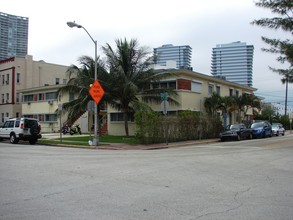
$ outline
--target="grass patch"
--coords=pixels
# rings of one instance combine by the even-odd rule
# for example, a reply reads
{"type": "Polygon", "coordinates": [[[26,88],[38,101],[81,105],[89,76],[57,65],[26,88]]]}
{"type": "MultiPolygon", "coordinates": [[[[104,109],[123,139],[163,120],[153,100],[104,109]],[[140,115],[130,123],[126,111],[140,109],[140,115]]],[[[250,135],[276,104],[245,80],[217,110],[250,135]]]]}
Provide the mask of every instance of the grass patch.
{"type": "MultiPolygon", "coordinates": [[[[120,136],[104,135],[100,137],[99,138],[99,143],[102,143],[100,144],[105,145],[111,143],[119,143],[135,145],[133,144],[139,144],[139,142],[136,137],[132,136],[130,137],[120,136]]],[[[88,142],[91,138],[91,141],[94,137],[93,134],[90,138],[90,135],[82,136],[64,136],[63,134],[62,139],[62,144],[82,145],[88,145],[88,142]]],[[[52,144],[61,143],[60,140],[60,138],[58,138],[51,140],[43,138],[38,140],[41,143],[45,143],[52,144]]]]}

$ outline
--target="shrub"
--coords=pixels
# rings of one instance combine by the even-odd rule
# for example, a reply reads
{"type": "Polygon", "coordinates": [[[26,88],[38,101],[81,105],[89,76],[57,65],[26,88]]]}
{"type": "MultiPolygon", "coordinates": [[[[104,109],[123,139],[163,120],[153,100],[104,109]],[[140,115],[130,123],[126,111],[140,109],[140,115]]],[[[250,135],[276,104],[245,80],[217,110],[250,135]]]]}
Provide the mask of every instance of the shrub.
{"type": "Polygon", "coordinates": [[[219,132],[223,129],[222,124],[220,120],[211,118],[204,115],[201,115],[197,112],[188,111],[184,111],[177,114],[178,115],[165,116],[157,112],[136,112],[135,116],[135,120],[137,128],[137,136],[141,143],[146,144],[156,143],[171,142],[200,139],[213,138],[218,137],[219,132]]]}

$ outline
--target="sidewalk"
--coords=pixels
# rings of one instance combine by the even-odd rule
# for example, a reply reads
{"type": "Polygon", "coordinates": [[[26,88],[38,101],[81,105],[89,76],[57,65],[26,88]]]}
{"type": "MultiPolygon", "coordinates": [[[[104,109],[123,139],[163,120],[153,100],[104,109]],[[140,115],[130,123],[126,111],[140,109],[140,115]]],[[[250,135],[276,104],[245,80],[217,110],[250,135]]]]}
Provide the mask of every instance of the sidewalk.
{"type": "MultiPolygon", "coordinates": [[[[171,148],[188,146],[200,144],[207,144],[217,142],[219,141],[218,137],[217,139],[194,140],[188,141],[176,142],[166,143],[162,143],[145,145],[141,144],[137,145],[131,145],[120,143],[103,143],[103,142],[98,146],[94,146],[86,145],[88,146],[73,145],[63,144],[59,142],[56,141],[56,144],[51,144],[51,145],[63,147],[83,148],[88,149],[110,150],[153,150],[171,148]]],[[[48,134],[42,134],[43,138],[48,139],[53,139],[60,138],[60,134],[58,133],[52,133],[48,134]]]]}

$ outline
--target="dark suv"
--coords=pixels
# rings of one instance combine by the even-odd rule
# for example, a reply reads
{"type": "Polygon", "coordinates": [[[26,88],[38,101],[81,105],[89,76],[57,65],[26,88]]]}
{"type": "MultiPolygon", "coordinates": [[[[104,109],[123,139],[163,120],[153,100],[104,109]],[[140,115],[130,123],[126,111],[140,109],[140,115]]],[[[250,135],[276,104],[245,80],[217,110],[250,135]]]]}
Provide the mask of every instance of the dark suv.
{"type": "Polygon", "coordinates": [[[30,144],[35,144],[40,137],[41,139],[41,128],[40,124],[37,119],[29,118],[24,118],[18,119],[14,118],[6,121],[0,128],[0,141],[4,139],[9,139],[11,143],[15,144],[19,142],[19,140],[29,141],[30,144]]]}

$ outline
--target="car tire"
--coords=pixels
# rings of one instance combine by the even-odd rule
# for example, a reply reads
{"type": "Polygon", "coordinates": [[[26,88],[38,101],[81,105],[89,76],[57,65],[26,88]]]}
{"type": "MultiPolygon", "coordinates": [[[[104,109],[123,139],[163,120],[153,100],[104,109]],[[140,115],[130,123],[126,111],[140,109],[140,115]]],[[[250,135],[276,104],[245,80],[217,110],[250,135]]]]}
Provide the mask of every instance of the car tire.
{"type": "Polygon", "coordinates": [[[249,140],[253,139],[253,135],[251,133],[248,135],[248,139],[251,139],[249,140]]]}
{"type": "Polygon", "coordinates": [[[283,132],[282,135],[283,137],[285,134],[285,132],[283,132]]]}
{"type": "Polygon", "coordinates": [[[38,126],[34,125],[32,125],[30,129],[30,131],[31,135],[35,135],[39,134],[40,131],[38,126]]]}
{"type": "Polygon", "coordinates": [[[238,134],[236,138],[237,141],[240,141],[241,139],[240,135],[238,134]]]}
{"type": "Polygon", "coordinates": [[[277,131],[276,136],[279,136],[279,131],[277,131]]]}
{"type": "Polygon", "coordinates": [[[11,134],[10,137],[10,143],[13,144],[17,144],[19,141],[18,137],[17,139],[15,135],[16,134],[11,134]]]}

